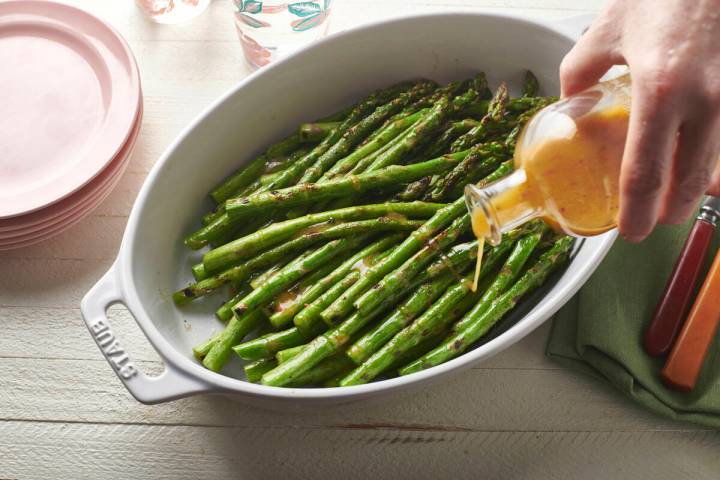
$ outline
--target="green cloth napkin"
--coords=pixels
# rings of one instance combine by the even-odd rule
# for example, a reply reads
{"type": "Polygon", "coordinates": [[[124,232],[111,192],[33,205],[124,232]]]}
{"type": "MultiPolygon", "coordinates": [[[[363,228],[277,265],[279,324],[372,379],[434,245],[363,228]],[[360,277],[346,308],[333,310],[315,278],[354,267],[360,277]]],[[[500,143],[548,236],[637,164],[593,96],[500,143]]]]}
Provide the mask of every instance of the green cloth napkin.
{"type": "MultiPolygon", "coordinates": [[[[641,344],[643,333],[689,231],[689,224],[684,226],[660,226],[647,241],[634,245],[618,239],[602,264],[581,290],[554,318],[546,352],[548,356],[572,368],[583,371],[608,382],[636,402],[659,414],[675,419],[693,422],[720,429],[720,339],[718,334],[705,361],[698,383],[692,392],[682,393],[667,389],[658,377],[664,361],[645,354],[641,344]]],[[[720,243],[720,234],[716,234],[705,265],[706,271],[720,243]]]]}

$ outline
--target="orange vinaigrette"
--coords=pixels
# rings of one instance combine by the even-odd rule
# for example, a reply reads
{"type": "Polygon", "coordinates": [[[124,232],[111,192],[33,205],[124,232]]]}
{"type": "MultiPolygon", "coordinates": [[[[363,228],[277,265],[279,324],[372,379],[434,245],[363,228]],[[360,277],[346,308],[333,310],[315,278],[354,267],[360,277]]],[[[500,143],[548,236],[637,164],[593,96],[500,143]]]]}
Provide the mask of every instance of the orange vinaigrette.
{"type": "Polygon", "coordinates": [[[466,196],[472,216],[473,231],[479,239],[487,239],[493,246],[500,242],[500,234],[532,219],[542,217],[554,228],[575,236],[593,236],[615,228],[619,204],[618,181],[629,121],[629,77],[625,76],[610,82],[604,82],[589,90],[563,100],[544,109],[530,121],[519,141],[515,156],[516,171],[506,178],[480,189],[473,186],[466,187],[466,196]]]}
{"type": "Polygon", "coordinates": [[[483,253],[484,245],[484,237],[478,237],[478,249],[476,263],[476,267],[473,282],[471,288],[472,293],[477,291],[477,290],[482,264],[483,253]]]}

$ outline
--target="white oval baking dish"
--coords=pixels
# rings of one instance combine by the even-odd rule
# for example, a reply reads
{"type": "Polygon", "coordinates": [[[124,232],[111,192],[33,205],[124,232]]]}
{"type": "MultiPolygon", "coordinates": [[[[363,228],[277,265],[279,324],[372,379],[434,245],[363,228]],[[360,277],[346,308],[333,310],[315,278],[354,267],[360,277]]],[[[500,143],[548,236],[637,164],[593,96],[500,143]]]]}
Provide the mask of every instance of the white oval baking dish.
{"type": "MultiPolygon", "coordinates": [[[[589,20],[587,16],[551,25],[512,16],[471,13],[444,13],[392,20],[351,30],[334,36],[250,76],[205,111],[167,149],[148,176],[133,207],[116,263],[83,298],[81,312],[96,343],[132,395],[143,403],[157,403],[200,393],[233,393],[238,399],[266,407],[300,407],[343,403],[380,396],[427,383],[462,370],[509,347],[544,322],[576,292],[600,262],[615,239],[614,232],[579,242],[572,261],[564,272],[529,299],[497,328],[492,339],[449,363],[412,375],[349,388],[292,389],[262,386],[206,370],[192,358],[191,348],[222,327],[212,316],[217,301],[196,302],[190,309],[176,309],[170,293],[190,279],[188,266],[199,259],[199,254],[187,251],[180,239],[197,227],[196,218],[210,207],[206,194],[221,178],[252,158],[264,146],[286,134],[303,121],[330,113],[375,89],[408,78],[427,77],[441,82],[468,77],[482,69],[494,86],[502,79],[518,86],[524,69],[529,68],[538,76],[546,93],[558,93],[558,64],[589,20]],[[105,313],[112,303],[124,303],[167,365],[159,377],[149,377],[139,371],[113,334],[105,313]]],[[[224,372],[241,377],[239,361],[224,372]]]]}

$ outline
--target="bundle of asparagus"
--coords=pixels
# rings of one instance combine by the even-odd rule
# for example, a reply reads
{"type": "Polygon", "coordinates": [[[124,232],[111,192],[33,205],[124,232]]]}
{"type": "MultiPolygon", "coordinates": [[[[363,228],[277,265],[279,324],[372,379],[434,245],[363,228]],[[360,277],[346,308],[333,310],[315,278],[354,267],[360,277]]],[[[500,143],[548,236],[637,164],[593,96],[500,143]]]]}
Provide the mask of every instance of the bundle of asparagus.
{"type": "Polygon", "coordinates": [[[226,325],[222,331],[194,349],[195,356],[210,370],[220,371],[233,352],[244,361],[247,380],[273,386],[345,386],[365,383],[384,376],[409,374],[443,363],[472,347],[529,292],[541,285],[568,257],[573,242],[567,237],[560,237],[540,222],[533,222],[506,234],[498,246],[485,248],[478,290],[473,292],[471,282],[478,243],[473,239],[461,189],[468,182],[491,183],[512,171],[514,146],[521,128],[535,112],[554,99],[538,96],[538,80],[528,71],[520,98],[511,98],[504,84],[492,95],[483,74],[441,87],[428,79],[405,82],[380,90],[337,114],[300,126],[296,133],[276,143],[210,193],[218,208],[203,217],[204,226],[184,240],[189,249],[213,246],[192,269],[196,281],[172,296],[177,305],[229,288],[232,296],[215,313],[226,325]]]}

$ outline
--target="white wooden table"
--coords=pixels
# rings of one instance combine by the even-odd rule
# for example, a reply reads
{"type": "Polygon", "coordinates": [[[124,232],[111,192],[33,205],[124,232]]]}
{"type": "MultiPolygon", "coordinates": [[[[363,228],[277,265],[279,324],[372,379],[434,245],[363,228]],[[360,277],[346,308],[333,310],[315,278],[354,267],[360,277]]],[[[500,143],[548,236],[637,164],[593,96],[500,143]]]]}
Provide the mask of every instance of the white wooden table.
{"type": "MultiPolygon", "coordinates": [[[[124,389],[95,346],[80,319],[79,299],[109,266],[116,253],[131,205],[148,170],[181,128],[213,100],[247,74],[233,28],[229,0],[216,0],[205,14],[186,25],[170,27],[151,25],[140,16],[131,0],[73,0],[77,4],[111,21],[129,41],[139,61],[145,95],[145,115],[139,141],[129,168],[116,191],[92,215],[67,232],[44,244],[0,254],[0,479],[40,479],[118,478],[139,479],[257,478],[568,479],[720,479],[720,433],[661,419],[635,406],[604,385],[560,368],[543,357],[547,325],[504,353],[449,382],[384,404],[335,410],[309,415],[278,414],[255,410],[223,397],[202,396],[153,407],[139,404],[124,389]]],[[[477,8],[553,18],[600,10],[604,0],[336,0],[332,30],[387,16],[452,8],[477,8]]],[[[126,310],[113,308],[110,319],[125,344],[146,370],[158,371],[163,367],[126,310]]]]}

